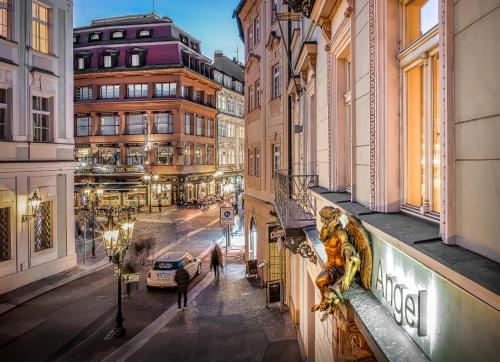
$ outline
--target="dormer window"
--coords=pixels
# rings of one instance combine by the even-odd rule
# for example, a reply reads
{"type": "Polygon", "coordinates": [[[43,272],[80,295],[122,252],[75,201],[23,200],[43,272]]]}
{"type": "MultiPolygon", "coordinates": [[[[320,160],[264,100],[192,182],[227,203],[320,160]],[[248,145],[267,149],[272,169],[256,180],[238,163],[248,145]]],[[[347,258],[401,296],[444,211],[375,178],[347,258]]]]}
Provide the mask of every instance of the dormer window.
{"type": "Polygon", "coordinates": [[[187,37],[181,34],[180,33],[180,38],[181,42],[187,45],[189,44],[189,41],[187,37]]]}
{"type": "Polygon", "coordinates": [[[79,35],[73,35],[73,44],[77,44],[79,41],[79,35]]]}
{"type": "Polygon", "coordinates": [[[125,32],[122,30],[117,30],[119,31],[115,31],[111,33],[111,39],[123,39],[125,36],[125,32]]]}
{"type": "Polygon", "coordinates": [[[146,59],[147,49],[135,48],[128,51],[128,62],[129,66],[134,67],[140,67],[146,65],[146,59]]]}
{"type": "Polygon", "coordinates": [[[105,68],[112,68],[117,66],[118,64],[118,60],[119,52],[115,50],[107,50],[103,52],[102,57],[102,66],[105,68]]]}
{"type": "Polygon", "coordinates": [[[149,29],[141,29],[140,31],[139,29],[137,36],[141,38],[147,37],[151,37],[151,30],[149,29]]]}
{"type": "Polygon", "coordinates": [[[91,59],[92,53],[88,52],[83,52],[75,55],[75,69],[78,70],[82,70],[89,69],[91,66],[91,59]]]}
{"type": "Polygon", "coordinates": [[[89,35],[89,41],[100,41],[102,38],[102,33],[100,32],[94,32],[89,35]]]}

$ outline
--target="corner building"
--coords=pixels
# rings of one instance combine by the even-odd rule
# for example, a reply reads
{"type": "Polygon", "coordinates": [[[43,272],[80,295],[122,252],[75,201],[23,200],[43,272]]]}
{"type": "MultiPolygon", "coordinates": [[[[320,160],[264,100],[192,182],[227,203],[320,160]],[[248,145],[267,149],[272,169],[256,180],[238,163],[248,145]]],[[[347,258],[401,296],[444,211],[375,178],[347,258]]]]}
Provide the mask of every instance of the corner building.
{"type": "Polygon", "coordinates": [[[215,148],[216,92],[220,87],[213,79],[213,68],[211,60],[202,55],[200,42],[178,27],[167,17],[162,18],[154,14],[145,14],[95,20],[89,26],[74,29],[75,103],[75,134],[77,166],[77,187],[87,183],[97,183],[105,187],[104,205],[126,205],[140,208],[150,202],[155,207],[159,200],[166,206],[182,201],[188,202],[194,199],[215,193],[215,182],[212,177],[215,170],[215,148]],[[141,183],[145,173],[158,175],[158,179],[150,188],[141,183]]]}
{"type": "Polygon", "coordinates": [[[72,100],[73,76],[71,35],[73,18],[72,2],[64,0],[17,1],[3,0],[0,4],[0,295],[40,279],[68,270],[76,265],[74,234],[73,193],[73,105],[72,100]],[[36,194],[40,201],[38,209],[35,213],[27,201],[36,194]]]}
{"type": "Polygon", "coordinates": [[[292,169],[279,177],[295,180],[298,174],[311,174],[298,193],[293,186],[284,194],[279,182],[275,184],[275,205],[284,234],[283,243],[292,253],[286,302],[298,329],[303,352],[308,361],[362,361],[385,360],[425,361],[493,361],[498,358],[500,317],[499,213],[500,200],[497,196],[500,149],[494,135],[498,134],[499,63],[500,47],[494,35],[499,33],[500,2],[432,0],[384,1],[366,0],[293,1],[287,18],[293,31],[290,41],[292,75],[283,86],[292,102],[293,141],[289,150],[293,155],[292,169]],[[325,206],[337,207],[343,214],[357,217],[369,234],[373,263],[370,289],[352,286],[344,303],[324,321],[310,309],[321,300],[315,279],[328,261],[319,235],[322,225],[318,212],[325,206]]]}

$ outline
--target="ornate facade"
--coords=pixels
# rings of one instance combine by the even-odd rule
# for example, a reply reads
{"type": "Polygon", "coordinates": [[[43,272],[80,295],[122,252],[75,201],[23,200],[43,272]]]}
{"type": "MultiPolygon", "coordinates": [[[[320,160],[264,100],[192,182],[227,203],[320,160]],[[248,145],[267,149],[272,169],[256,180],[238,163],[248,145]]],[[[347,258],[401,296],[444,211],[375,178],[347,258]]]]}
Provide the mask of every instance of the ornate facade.
{"type": "Polygon", "coordinates": [[[165,206],[184,201],[189,201],[215,193],[215,182],[213,177],[216,167],[216,92],[220,87],[213,79],[213,68],[211,60],[200,54],[200,42],[178,27],[167,17],[161,18],[153,14],[94,20],[90,26],[74,29],[75,102],[75,131],[78,185],[93,182],[105,185],[104,204],[127,205],[139,208],[149,203],[155,206],[160,202],[165,206]],[[142,177],[146,172],[158,176],[153,188],[142,184],[142,177]]]}
{"type": "Polygon", "coordinates": [[[73,206],[73,151],[74,145],[72,119],[73,112],[72,93],[73,76],[71,35],[73,18],[72,2],[64,0],[16,1],[9,0],[0,2],[0,205],[0,294],[4,293],[42,278],[68,270],[76,265],[73,206]]]}

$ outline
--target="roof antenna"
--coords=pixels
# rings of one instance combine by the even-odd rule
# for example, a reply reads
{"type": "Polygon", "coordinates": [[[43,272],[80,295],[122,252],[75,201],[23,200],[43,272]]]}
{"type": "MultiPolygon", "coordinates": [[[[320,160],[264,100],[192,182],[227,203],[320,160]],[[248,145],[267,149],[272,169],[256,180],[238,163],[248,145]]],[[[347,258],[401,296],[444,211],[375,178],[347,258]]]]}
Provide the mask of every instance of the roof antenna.
{"type": "Polygon", "coordinates": [[[236,52],[236,58],[239,62],[239,48],[237,45],[236,52]]]}
{"type": "Polygon", "coordinates": [[[152,10],[153,14],[156,14],[155,4],[155,0],[152,0],[152,10]]]}

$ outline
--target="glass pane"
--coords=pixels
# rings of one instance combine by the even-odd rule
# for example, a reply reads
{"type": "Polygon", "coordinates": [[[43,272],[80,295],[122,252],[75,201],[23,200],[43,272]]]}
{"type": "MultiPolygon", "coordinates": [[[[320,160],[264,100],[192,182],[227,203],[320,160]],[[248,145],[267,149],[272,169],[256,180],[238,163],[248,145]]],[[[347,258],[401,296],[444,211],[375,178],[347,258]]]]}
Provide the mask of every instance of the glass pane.
{"type": "Polygon", "coordinates": [[[433,110],[433,148],[432,161],[433,165],[432,186],[432,211],[440,212],[440,200],[441,202],[440,193],[440,152],[439,113],[439,57],[435,55],[432,59],[432,76],[433,98],[432,102],[433,110]]]}
{"type": "Polygon", "coordinates": [[[406,30],[405,43],[408,44],[412,42],[421,36],[426,33],[436,25],[438,24],[439,17],[438,12],[438,0],[412,0],[405,7],[406,22],[405,25],[406,30]]]}
{"type": "Polygon", "coordinates": [[[422,67],[416,66],[407,72],[407,108],[406,112],[407,118],[407,203],[414,206],[422,206],[423,182],[423,158],[424,154],[423,131],[423,90],[422,67]]]}

